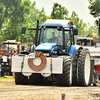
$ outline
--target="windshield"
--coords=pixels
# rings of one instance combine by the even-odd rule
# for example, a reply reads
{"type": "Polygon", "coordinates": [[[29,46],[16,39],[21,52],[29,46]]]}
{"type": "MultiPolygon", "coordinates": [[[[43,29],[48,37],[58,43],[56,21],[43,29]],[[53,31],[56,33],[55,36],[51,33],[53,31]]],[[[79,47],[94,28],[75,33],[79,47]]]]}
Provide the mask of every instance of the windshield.
{"type": "Polygon", "coordinates": [[[63,39],[62,41],[63,32],[61,28],[59,27],[61,29],[53,28],[43,28],[41,29],[40,40],[40,44],[43,43],[56,43],[58,45],[63,45],[63,39]]]}

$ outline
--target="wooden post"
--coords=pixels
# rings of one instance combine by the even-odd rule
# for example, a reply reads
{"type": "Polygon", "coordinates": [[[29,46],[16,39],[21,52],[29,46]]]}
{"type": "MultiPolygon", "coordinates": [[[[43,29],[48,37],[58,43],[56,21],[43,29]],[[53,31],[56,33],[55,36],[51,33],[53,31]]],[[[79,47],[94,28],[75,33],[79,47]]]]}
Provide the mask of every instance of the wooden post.
{"type": "Polygon", "coordinates": [[[62,100],[65,100],[65,94],[62,94],[62,100]]]}

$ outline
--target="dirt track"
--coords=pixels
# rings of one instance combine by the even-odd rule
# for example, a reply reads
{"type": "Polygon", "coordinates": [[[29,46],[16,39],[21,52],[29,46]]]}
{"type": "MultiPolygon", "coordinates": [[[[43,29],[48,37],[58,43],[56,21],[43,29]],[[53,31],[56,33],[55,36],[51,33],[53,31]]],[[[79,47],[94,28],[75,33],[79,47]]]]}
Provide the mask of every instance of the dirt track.
{"type": "Polygon", "coordinates": [[[67,100],[100,100],[100,88],[99,86],[93,87],[65,87],[49,86],[42,86],[26,85],[15,85],[14,82],[0,81],[0,100],[59,100],[59,98],[63,92],[68,98],[67,100]]]}

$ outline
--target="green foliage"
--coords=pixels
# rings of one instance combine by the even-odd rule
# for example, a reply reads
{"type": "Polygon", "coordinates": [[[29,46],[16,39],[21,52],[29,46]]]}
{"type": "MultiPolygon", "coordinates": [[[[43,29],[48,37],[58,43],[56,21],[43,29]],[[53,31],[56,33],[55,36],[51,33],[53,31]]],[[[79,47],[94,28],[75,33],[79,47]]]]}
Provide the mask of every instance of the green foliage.
{"type": "MultiPolygon", "coordinates": [[[[85,22],[84,24],[83,19],[80,19],[74,10],[69,18],[68,13],[68,12],[67,8],[66,8],[60,4],[59,5],[56,1],[54,4],[52,8],[52,11],[50,16],[47,16],[45,12],[45,10],[43,7],[41,11],[35,7],[36,3],[35,0],[32,4],[30,0],[0,0],[0,42],[7,40],[15,40],[21,39],[22,42],[30,42],[28,43],[34,42],[35,36],[36,31],[31,30],[27,30],[25,34],[21,34],[21,26],[26,26],[26,28],[36,28],[37,20],[39,20],[39,24],[43,24],[46,20],[47,19],[64,19],[73,20],[74,24],[78,29],[79,30],[79,34],[85,35],[87,34],[91,34],[95,36],[98,36],[98,27],[96,25],[92,26],[88,23],[87,25],[85,22]]],[[[96,8],[94,7],[99,8],[95,10],[95,14],[92,16],[99,16],[100,8],[98,7],[100,3],[99,3],[96,5],[97,0],[95,0],[95,3],[93,0],[89,0],[90,4],[89,8],[91,13],[92,14],[94,10],[92,9],[96,8]]]]}
{"type": "Polygon", "coordinates": [[[67,8],[66,8],[62,6],[60,5],[62,4],[54,3],[54,5],[52,9],[51,16],[52,19],[63,19],[68,16],[68,12],[67,8]]]}
{"type": "Polygon", "coordinates": [[[2,38],[0,40],[5,41],[3,40],[13,39],[17,39],[19,35],[20,36],[21,36],[20,33],[20,28],[23,22],[24,23],[25,23],[25,19],[26,20],[24,16],[28,14],[29,12],[29,6],[31,2],[28,0],[23,0],[23,3],[22,0],[0,0],[0,5],[3,5],[1,6],[0,7],[0,11],[1,9],[0,13],[1,17],[0,15],[0,29],[1,29],[0,33],[2,36],[2,38]]]}
{"type": "MultiPolygon", "coordinates": [[[[26,16],[27,20],[25,26],[28,28],[36,28],[37,22],[37,20],[39,20],[39,24],[43,24],[46,20],[48,17],[48,15],[47,17],[44,11],[44,9],[43,7],[41,11],[39,10],[35,7],[36,3],[37,2],[33,2],[30,6],[30,9],[29,16],[26,16]]],[[[25,35],[22,37],[24,43],[25,42],[34,42],[35,36],[36,31],[30,30],[32,31],[29,31],[27,30],[25,35]]]]}
{"type": "Polygon", "coordinates": [[[90,4],[88,8],[89,8],[90,12],[90,14],[94,16],[95,17],[99,17],[100,15],[100,0],[88,0],[90,4]]]}
{"type": "Polygon", "coordinates": [[[85,35],[86,31],[85,33],[86,23],[83,23],[83,20],[79,18],[75,11],[73,11],[71,15],[71,17],[65,19],[69,20],[73,20],[73,22],[76,27],[77,29],[78,27],[78,34],[81,35],[79,34],[85,35]]]}
{"type": "MultiPolygon", "coordinates": [[[[98,18],[100,17],[100,0],[88,0],[90,4],[88,7],[90,11],[90,13],[93,17],[98,18]]],[[[98,25],[100,21],[100,19],[98,19],[95,21],[95,25],[94,26],[90,26],[89,29],[90,31],[91,29],[91,33],[95,35],[94,36],[98,37],[98,25]]]]}
{"type": "Polygon", "coordinates": [[[60,19],[73,20],[73,22],[76,27],[77,29],[78,27],[78,34],[81,35],[85,35],[90,34],[96,36],[97,36],[97,27],[92,26],[89,24],[84,23],[82,18],[81,20],[76,13],[75,11],[72,12],[71,17],[68,17],[68,12],[67,8],[66,8],[62,6],[60,5],[62,4],[54,3],[53,8],[51,14],[51,18],[54,19],[60,19]]]}
{"type": "Polygon", "coordinates": [[[73,22],[76,27],[77,29],[78,27],[78,34],[81,35],[86,35],[90,34],[96,37],[98,37],[98,28],[95,24],[94,26],[90,25],[90,23],[87,23],[87,24],[83,22],[83,19],[80,19],[78,16],[74,10],[71,15],[71,17],[65,19],[72,20],[73,20],[73,22]]]}
{"type": "Polygon", "coordinates": [[[76,15],[75,11],[73,11],[71,17],[72,21],[73,19],[74,24],[78,29],[79,34],[85,34],[85,31],[86,23],[83,23],[83,20],[79,18],[77,14],[76,15]]]}

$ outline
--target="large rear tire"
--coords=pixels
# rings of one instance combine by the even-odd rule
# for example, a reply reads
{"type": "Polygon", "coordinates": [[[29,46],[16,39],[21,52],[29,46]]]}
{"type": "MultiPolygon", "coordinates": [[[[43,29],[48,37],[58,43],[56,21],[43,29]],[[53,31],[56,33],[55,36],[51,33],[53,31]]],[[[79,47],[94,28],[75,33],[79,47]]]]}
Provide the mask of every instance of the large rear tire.
{"type": "Polygon", "coordinates": [[[80,54],[80,51],[83,49],[81,48],[80,47],[78,51],[77,49],[77,53],[74,60],[73,61],[73,70],[72,81],[73,79],[72,84],[74,86],[78,86],[77,71],[77,66],[78,58],[80,54]]]}
{"type": "Polygon", "coordinates": [[[15,72],[15,84],[26,85],[30,84],[29,83],[28,77],[23,75],[21,72],[15,72]]]}
{"type": "Polygon", "coordinates": [[[72,84],[72,62],[71,57],[67,56],[69,57],[64,57],[63,69],[63,73],[58,75],[55,76],[57,76],[56,81],[56,85],[63,86],[71,86],[72,84]]]}
{"type": "Polygon", "coordinates": [[[78,58],[78,82],[80,86],[88,86],[90,82],[90,76],[91,66],[90,55],[89,50],[84,48],[85,49],[82,49],[78,58]]]}

